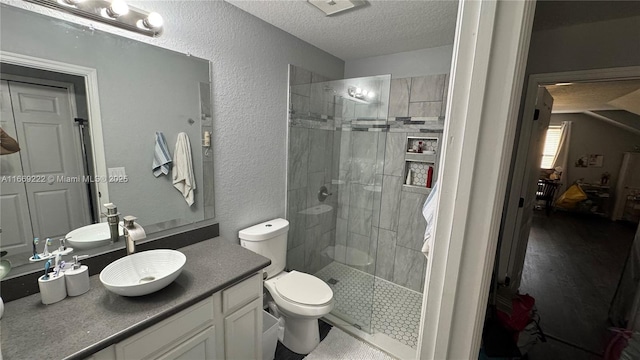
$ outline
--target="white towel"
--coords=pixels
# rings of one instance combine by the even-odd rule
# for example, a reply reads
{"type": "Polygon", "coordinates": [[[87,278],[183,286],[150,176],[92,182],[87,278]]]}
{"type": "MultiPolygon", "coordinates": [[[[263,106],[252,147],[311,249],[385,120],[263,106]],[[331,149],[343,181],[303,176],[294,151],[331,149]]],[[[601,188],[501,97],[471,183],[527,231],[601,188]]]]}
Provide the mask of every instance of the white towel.
{"type": "Polygon", "coordinates": [[[423,206],[422,212],[427,224],[425,231],[424,237],[424,241],[422,251],[427,258],[428,257],[433,240],[433,232],[435,225],[435,215],[439,196],[438,191],[438,187],[437,183],[435,183],[423,206]]]}
{"type": "Polygon", "coordinates": [[[194,191],[196,187],[192,164],[191,149],[189,138],[186,133],[182,132],[178,134],[174,154],[172,176],[174,187],[181,192],[190,207],[194,202],[194,191]]]}
{"type": "Polygon", "coordinates": [[[154,176],[158,177],[163,174],[168,175],[170,170],[172,161],[166,142],[165,138],[162,132],[156,132],[156,136],[155,143],[153,163],[152,168],[154,176]]]}

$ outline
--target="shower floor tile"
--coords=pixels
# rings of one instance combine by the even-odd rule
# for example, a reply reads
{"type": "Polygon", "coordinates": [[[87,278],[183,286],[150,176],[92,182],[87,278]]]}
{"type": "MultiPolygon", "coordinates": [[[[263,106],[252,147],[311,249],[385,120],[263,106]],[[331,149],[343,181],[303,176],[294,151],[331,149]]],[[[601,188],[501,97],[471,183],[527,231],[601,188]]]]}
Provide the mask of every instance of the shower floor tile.
{"type": "Polygon", "coordinates": [[[417,341],[422,301],[422,294],[337,262],[332,262],[314,275],[328,283],[333,291],[336,304],[332,313],[370,333],[382,333],[400,342],[413,348],[417,348],[417,341]]]}

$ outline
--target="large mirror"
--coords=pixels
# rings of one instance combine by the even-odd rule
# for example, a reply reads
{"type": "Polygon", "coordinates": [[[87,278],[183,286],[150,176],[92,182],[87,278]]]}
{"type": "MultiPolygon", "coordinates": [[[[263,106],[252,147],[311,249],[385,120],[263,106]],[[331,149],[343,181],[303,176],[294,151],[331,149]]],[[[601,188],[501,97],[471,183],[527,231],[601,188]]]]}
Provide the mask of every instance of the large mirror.
{"type": "MultiPolygon", "coordinates": [[[[12,263],[15,273],[20,265],[32,264],[33,238],[41,238],[36,250],[41,254],[46,237],[55,239],[48,251],[58,249],[59,239],[75,229],[106,221],[104,203],[114,203],[121,215],[134,215],[148,233],[213,218],[212,154],[210,148],[203,146],[203,133],[212,131],[209,61],[2,4],[0,14],[0,39],[2,84],[0,101],[3,148],[9,145],[6,136],[17,141],[20,151],[3,150],[0,160],[1,177],[0,250],[12,263]],[[172,159],[170,166],[154,175],[154,155],[161,164],[172,159]],[[190,152],[180,141],[181,152],[176,147],[180,133],[184,133],[190,144],[190,152]],[[192,192],[178,188],[184,183],[196,185],[192,192]],[[181,170],[177,180],[172,179],[174,167],[181,170]],[[163,133],[165,148],[161,143],[158,133],[163,133]]],[[[82,246],[82,253],[104,251],[104,247],[82,246]]]]}

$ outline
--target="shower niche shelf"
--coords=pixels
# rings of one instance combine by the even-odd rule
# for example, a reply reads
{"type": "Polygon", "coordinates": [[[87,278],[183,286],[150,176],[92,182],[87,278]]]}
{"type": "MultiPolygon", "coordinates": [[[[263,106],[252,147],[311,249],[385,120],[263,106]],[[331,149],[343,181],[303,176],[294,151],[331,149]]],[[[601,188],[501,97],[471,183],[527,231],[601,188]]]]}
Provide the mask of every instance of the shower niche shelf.
{"type": "Polygon", "coordinates": [[[437,173],[437,168],[440,137],[436,134],[425,135],[419,136],[415,135],[407,137],[405,145],[405,157],[404,176],[405,182],[403,185],[403,191],[424,194],[429,194],[432,188],[426,187],[429,170],[432,167],[432,179],[431,186],[434,184],[437,173]]]}

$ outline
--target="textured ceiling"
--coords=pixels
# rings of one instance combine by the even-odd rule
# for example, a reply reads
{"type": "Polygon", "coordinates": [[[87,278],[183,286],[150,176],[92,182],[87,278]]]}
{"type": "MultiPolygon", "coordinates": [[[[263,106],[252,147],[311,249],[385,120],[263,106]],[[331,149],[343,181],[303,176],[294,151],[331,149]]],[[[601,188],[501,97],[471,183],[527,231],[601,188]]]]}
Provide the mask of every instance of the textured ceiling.
{"type": "Polygon", "coordinates": [[[603,110],[616,110],[621,109],[629,111],[623,103],[634,103],[633,99],[635,98],[635,102],[640,102],[640,84],[640,80],[628,80],[624,81],[577,83],[565,86],[551,85],[546,87],[554,99],[553,112],[577,112],[603,110]],[[625,96],[625,102],[615,100],[625,96]]]}
{"type": "Polygon", "coordinates": [[[448,45],[453,44],[458,1],[426,0],[417,1],[395,0],[371,0],[363,7],[328,17],[304,0],[279,1],[267,0],[225,0],[233,5],[303,40],[343,60],[348,60],[448,45]]]}

